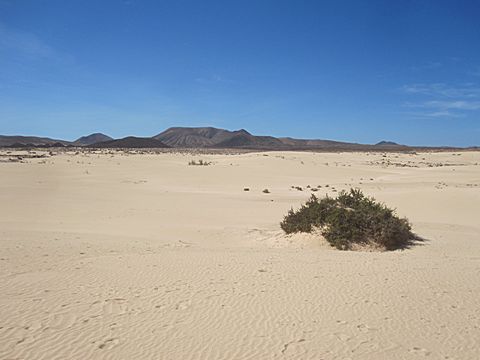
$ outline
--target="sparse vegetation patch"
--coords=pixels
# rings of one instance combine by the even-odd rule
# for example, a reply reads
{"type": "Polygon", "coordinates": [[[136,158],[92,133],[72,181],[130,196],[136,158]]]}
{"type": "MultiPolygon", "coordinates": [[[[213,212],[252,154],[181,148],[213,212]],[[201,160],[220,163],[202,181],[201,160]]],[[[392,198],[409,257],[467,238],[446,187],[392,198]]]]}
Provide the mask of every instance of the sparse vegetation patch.
{"type": "Polygon", "coordinates": [[[319,229],[321,233],[330,244],[340,250],[349,250],[361,246],[371,246],[383,250],[392,250],[407,247],[415,237],[411,231],[411,227],[407,219],[399,218],[393,210],[371,198],[366,196],[358,189],[352,189],[348,192],[342,190],[336,198],[328,197],[319,199],[314,195],[299,209],[295,211],[291,209],[280,224],[282,228],[287,234],[301,232],[311,232],[315,229],[319,229]]]}
{"type": "Polygon", "coordinates": [[[195,160],[191,160],[188,164],[188,165],[195,166],[207,166],[212,164],[211,162],[205,161],[201,159],[197,161],[195,160]]]}

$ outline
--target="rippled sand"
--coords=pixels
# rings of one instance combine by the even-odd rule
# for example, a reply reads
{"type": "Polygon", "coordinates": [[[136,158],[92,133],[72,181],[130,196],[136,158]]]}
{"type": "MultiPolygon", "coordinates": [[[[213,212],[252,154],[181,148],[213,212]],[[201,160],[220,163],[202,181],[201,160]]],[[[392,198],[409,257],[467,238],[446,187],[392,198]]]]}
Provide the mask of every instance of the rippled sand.
{"type": "Polygon", "coordinates": [[[42,153],[47,156],[0,151],[0,359],[414,359],[428,356],[433,359],[479,359],[480,345],[480,152],[399,154],[271,152],[263,153],[192,155],[187,153],[131,154],[119,152],[42,153]],[[318,196],[357,186],[411,219],[413,230],[427,241],[407,250],[384,253],[366,252],[340,252],[329,247],[315,235],[284,236],[278,224],[290,207],[298,207],[315,189],[318,196]],[[202,159],[213,163],[208,166],[189,166],[188,161],[202,159]]]}

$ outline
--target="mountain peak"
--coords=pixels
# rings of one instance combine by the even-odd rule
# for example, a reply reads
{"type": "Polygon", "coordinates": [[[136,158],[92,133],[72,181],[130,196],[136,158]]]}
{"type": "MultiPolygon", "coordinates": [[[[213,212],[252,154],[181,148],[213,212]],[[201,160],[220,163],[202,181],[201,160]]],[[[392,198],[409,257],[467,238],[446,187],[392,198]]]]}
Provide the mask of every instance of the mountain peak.
{"type": "Polygon", "coordinates": [[[237,134],[237,132],[211,127],[172,127],[153,137],[155,139],[159,140],[172,147],[211,147],[237,134]]]}
{"type": "Polygon", "coordinates": [[[113,140],[113,138],[101,133],[94,133],[89,135],[81,137],[75,141],[74,140],[74,145],[81,146],[86,146],[97,143],[107,141],[113,140]]]}
{"type": "Polygon", "coordinates": [[[238,134],[252,135],[252,134],[248,132],[248,131],[244,129],[241,129],[234,132],[238,134]]]}
{"type": "Polygon", "coordinates": [[[384,141],[381,141],[375,144],[377,146],[403,146],[399,144],[391,141],[387,141],[383,140],[384,141]]]}

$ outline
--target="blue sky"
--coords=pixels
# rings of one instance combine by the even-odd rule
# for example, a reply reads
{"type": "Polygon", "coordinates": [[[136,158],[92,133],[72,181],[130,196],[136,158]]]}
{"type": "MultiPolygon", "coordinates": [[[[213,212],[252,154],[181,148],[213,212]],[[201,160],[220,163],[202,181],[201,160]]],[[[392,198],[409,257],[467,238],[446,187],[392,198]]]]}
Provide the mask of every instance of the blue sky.
{"type": "Polygon", "coordinates": [[[234,130],[244,128],[255,134],[330,139],[367,143],[374,143],[385,139],[413,145],[480,145],[480,3],[476,1],[346,1],[294,0],[220,1],[60,0],[0,0],[0,134],[40,135],[68,139],[98,131],[117,137],[129,135],[152,136],[171,126],[215,126],[234,130]]]}

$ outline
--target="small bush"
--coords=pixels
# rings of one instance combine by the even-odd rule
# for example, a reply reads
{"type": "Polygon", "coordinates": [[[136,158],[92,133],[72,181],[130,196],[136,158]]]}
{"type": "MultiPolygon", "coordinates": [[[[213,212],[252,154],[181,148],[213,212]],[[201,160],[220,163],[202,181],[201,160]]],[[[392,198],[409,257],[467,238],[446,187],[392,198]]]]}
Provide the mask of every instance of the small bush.
{"type": "Polygon", "coordinates": [[[262,192],[267,194],[270,193],[269,189],[266,189],[262,190],[262,192]]]}
{"type": "Polygon", "coordinates": [[[338,249],[349,250],[356,245],[372,245],[387,250],[392,250],[407,247],[415,237],[411,231],[411,227],[407,219],[402,219],[397,217],[394,210],[390,209],[383,204],[377,202],[372,198],[367,197],[358,189],[352,189],[348,192],[342,190],[336,198],[327,197],[319,199],[314,195],[297,211],[291,209],[280,224],[282,229],[288,234],[299,232],[312,232],[316,227],[330,244],[338,249]]]}
{"type": "Polygon", "coordinates": [[[211,165],[211,162],[205,161],[201,159],[198,162],[194,160],[191,160],[188,164],[188,165],[197,166],[206,166],[211,165]]]}

